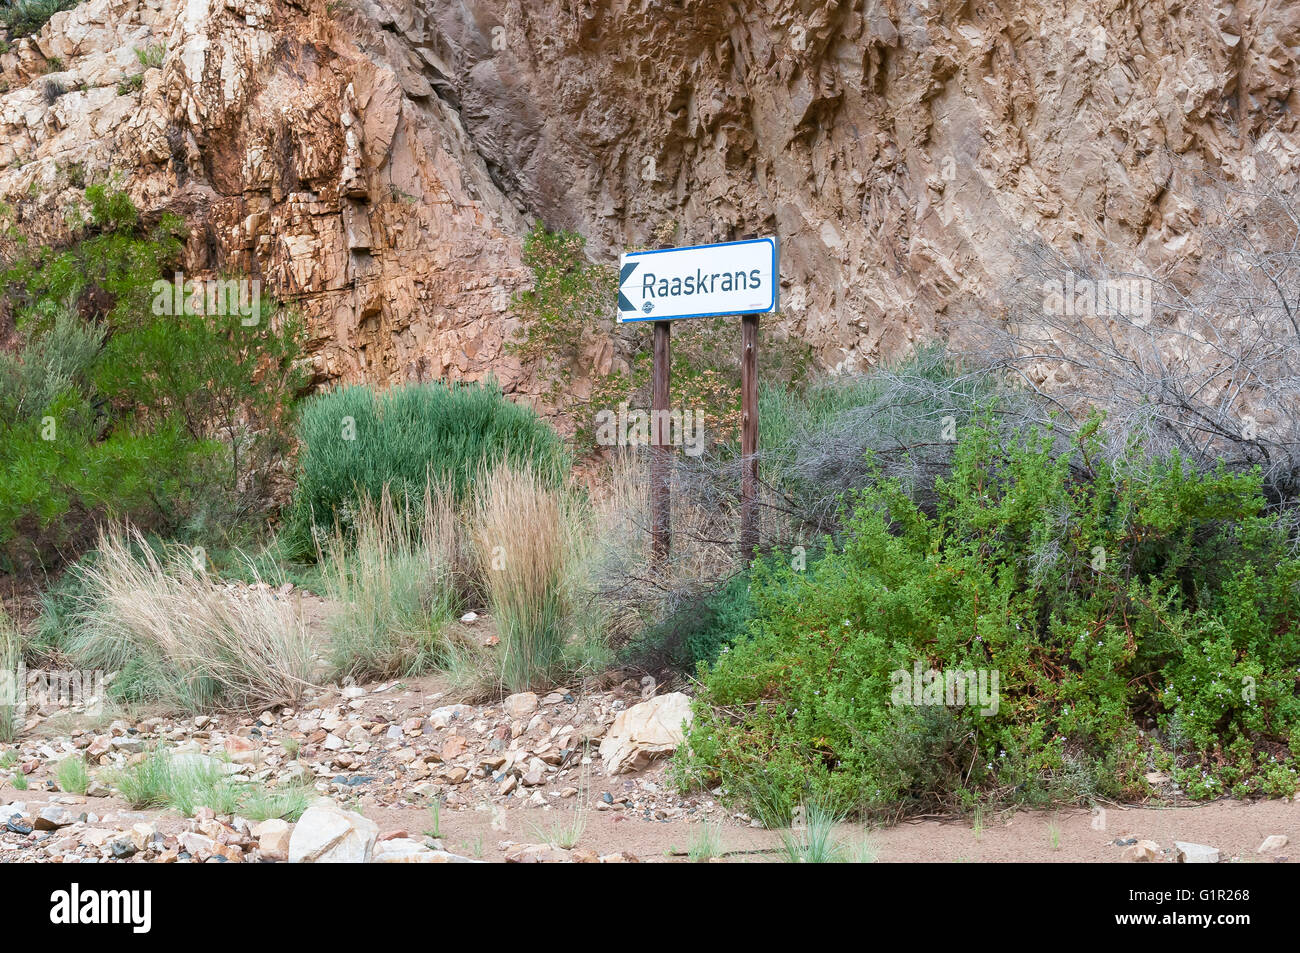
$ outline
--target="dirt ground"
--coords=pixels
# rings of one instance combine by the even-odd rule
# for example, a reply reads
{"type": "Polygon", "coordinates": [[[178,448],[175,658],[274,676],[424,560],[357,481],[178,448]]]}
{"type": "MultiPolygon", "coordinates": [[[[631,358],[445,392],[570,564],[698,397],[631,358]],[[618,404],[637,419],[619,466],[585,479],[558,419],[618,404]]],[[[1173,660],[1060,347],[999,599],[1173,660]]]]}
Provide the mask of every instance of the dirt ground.
{"type": "MultiPolygon", "coordinates": [[[[1108,807],[1103,816],[1082,809],[1053,812],[1013,812],[985,820],[981,828],[969,818],[913,820],[878,830],[854,824],[841,825],[837,834],[848,843],[868,842],[878,862],[960,863],[965,862],[1119,862],[1122,849],[1115,840],[1149,839],[1171,849],[1175,840],[1218,846],[1225,862],[1293,862],[1295,839],[1300,836],[1300,804],[1282,801],[1241,802],[1228,801],[1178,808],[1108,807]],[[1286,833],[1293,845],[1277,854],[1266,856],[1254,853],[1266,836],[1286,833]]],[[[689,848],[693,824],[682,821],[655,822],[616,814],[591,813],[579,845],[603,854],[627,850],[643,862],[686,861],[676,854],[689,848]]],[[[504,860],[499,842],[539,842],[536,827],[550,822],[535,811],[506,811],[494,819],[488,812],[466,811],[441,817],[441,832],[447,849],[490,862],[504,860]]],[[[760,862],[776,860],[782,834],[736,823],[723,825],[721,839],[728,862],[760,862]]],[[[378,809],[366,813],[385,830],[404,829],[416,834],[428,826],[428,814],[422,810],[378,809]]]]}
{"type": "MultiPolygon", "coordinates": [[[[635,682],[560,689],[531,699],[521,715],[505,701],[463,705],[441,675],[350,688],[326,688],[296,710],[195,718],[104,715],[92,721],[55,715],[32,726],[17,746],[29,788],[19,791],[0,774],[0,805],[22,802],[29,818],[51,804],[65,807],[77,821],[54,836],[7,833],[0,822],[0,861],[111,859],[104,851],[102,831],[125,831],[143,821],[171,840],[196,824],[173,811],[135,811],[115,796],[77,796],[58,791],[54,779],[59,760],[80,750],[101,751],[91,773],[110,772],[157,743],[236,758],[249,776],[280,784],[294,770],[312,779],[318,792],[376,822],[381,840],[404,834],[421,842],[436,824],[430,806],[439,803],[436,825],[442,849],[477,860],[504,863],[509,848],[555,842],[557,828],[581,826],[576,848],[602,856],[627,853],[641,862],[685,862],[709,824],[727,862],[778,861],[783,832],[763,830],[717,801],[710,792],[678,793],[662,759],[630,774],[605,775],[595,745],[618,713],[660,689],[635,682]]],[[[882,828],[842,824],[836,834],[859,857],[885,862],[1120,862],[1124,847],[1135,840],[1151,840],[1172,860],[1174,841],[1210,845],[1228,862],[1278,863],[1300,856],[1300,802],[1224,800],[1194,805],[1106,805],[1095,810],[1009,811],[977,817],[919,818],[882,828]],[[1263,840],[1284,834],[1291,843],[1267,854],[1256,853],[1263,840]]],[[[262,860],[255,848],[248,848],[242,859],[262,860]]]]}

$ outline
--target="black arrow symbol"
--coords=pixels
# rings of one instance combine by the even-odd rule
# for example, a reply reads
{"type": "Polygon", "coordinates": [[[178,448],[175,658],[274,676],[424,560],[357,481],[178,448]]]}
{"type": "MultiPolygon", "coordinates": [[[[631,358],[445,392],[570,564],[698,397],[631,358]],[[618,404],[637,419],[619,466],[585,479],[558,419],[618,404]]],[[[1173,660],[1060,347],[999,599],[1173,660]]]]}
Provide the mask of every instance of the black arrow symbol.
{"type": "Polygon", "coordinates": [[[637,309],[622,292],[622,286],[638,265],[640,262],[634,261],[623,265],[620,272],[619,286],[618,305],[619,311],[631,311],[635,312],[637,309]]]}

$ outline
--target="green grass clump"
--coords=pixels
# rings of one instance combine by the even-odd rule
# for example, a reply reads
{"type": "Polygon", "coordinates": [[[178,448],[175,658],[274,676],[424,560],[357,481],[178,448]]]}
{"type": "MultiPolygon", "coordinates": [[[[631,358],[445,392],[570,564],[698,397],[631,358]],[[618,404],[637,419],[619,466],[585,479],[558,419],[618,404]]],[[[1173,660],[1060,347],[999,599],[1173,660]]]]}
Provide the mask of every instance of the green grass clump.
{"type": "Polygon", "coordinates": [[[430,488],[421,510],[411,510],[409,498],[400,508],[385,491],[377,503],[362,500],[351,539],[336,528],[321,561],[327,593],[340,607],[330,619],[330,657],[337,676],[380,679],[420,674],[442,667],[448,653],[444,630],[455,619],[460,603],[457,587],[458,557],[456,514],[445,494],[430,488]]]}
{"type": "Polygon", "coordinates": [[[171,803],[174,787],[171,756],[160,747],[149,751],[143,760],[137,764],[114,774],[112,780],[114,785],[125,800],[135,809],[165,807],[171,803]]]}
{"type": "Polygon", "coordinates": [[[177,762],[176,758],[161,746],[151,750],[140,763],[115,773],[111,782],[134,809],[173,808],[185,816],[192,816],[198,808],[205,807],[220,815],[239,815],[258,821],[278,817],[295,822],[311,803],[315,793],[302,785],[271,789],[261,784],[234,779],[225,772],[223,762],[212,758],[199,758],[177,762]]]}
{"type": "Polygon", "coordinates": [[[297,785],[274,788],[269,788],[258,785],[245,792],[237,812],[253,821],[262,821],[274,818],[281,818],[295,823],[318,795],[312,788],[304,785],[297,785]]]}
{"type": "Polygon", "coordinates": [[[90,784],[91,779],[84,760],[81,756],[70,756],[59,763],[56,769],[56,780],[60,789],[65,792],[80,795],[84,795],[90,784]]]}
{"type": "Polygon", "coordinates": [[[530,408],[509,401],[494,384],[435,384],[401,385],[380,393],[367,386],[351,386],[323,393],[308,400],[302,410],[300,428],[302,450],[290,535],[305,552],[315,552],[314,536],[338,526],[351,534],[363,499],[378,500],[386,488],[399,508],[411,501],[418,508],[429,485],[447,491],[455,502],[463,500],[480,471],[508,458],[530,466],[547,481],[557,482],[568,469],[568,456],[557,433],[530,408]]]}

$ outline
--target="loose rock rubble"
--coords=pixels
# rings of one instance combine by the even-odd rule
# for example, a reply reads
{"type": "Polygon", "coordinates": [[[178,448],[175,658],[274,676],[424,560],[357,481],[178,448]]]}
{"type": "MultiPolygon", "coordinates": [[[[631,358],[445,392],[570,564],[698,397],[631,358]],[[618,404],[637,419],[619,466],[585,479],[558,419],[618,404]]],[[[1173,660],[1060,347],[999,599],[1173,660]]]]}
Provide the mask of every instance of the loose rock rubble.
{"type": "MultiPolygon", "coordinates": [[[[517,693],[494,705],[470,706],[392,682],[369,687],[347,686],[324,694],[302,709],[278,708],[252,716],[208,715],[177,719],[116,720],[97,727],[72,727],[60,736],[44,726],[41,739],[24,737],[14,747],[18,761],[0,772],[0,783],[21,774],[30,786],[25,800],[0,804],[0,860],[131,862],[301,862],[456,863],[470,860],[405,832],[385,833],[356,809],[437,806],[441,812],[552,807],[622,813],[660,822],[690,814],[726,813],[708,797],[681,798],[657,776],[633,774],[680,743],[682,718],[689,718],[689,700],[680,693],[654,697],[654,687],[630,679],[610,692],[517,693]],[[174,766],[199,769],[270,789],[307,785],[319,796],[296,823],[278,819],[258,822],[201,808],[189,819],[172,812],[122,810],[112,786],[114,773],[138,763],[160,746],[169,752],[174,766]],[[60,792],[53,780],[59,762],[70,756],[82,756],[93,778],[84,796],[60,792]],[[613,725],[613,760],[595,756],[613,725]]],[[[512,845],[511,862],[626,862],[632,855],[595,855],[538,845],[512,845]]],[[[56,712],[35,715],[32,729],[56,712]]]]}
{"type": "MultiPolygon", "coordinates": [[[[280,707],[252,714],[106,720],[69,717],[69,712],[34,711],[18,744],[0,747],[0,862],[203,863],[291,862],[464,863],[492,859],[513,863],[625,863],[663,860],[665,843],[683,857],[695,822],[725,822],[738,829],[756,825],[746,814],[726,811],[709,792],[681,796],[666,777],[665,759],[682,740],[682,725],[690,719],[689,697],[681,693],[659,694],[653,681],[627,680],[607,691],[518,692],[492,704],[466,705],[418,682],[344,686],[323,691],[298,709],[280,707]],[[170,753],[173,765],[221,774],[233,783],[312,790],[314,799],[296,823],[284,819],[256,820],[199,807],[190,818],[171,810],[131,810],[114,789],[114,772],[145,760],[160,745],[170,753]],[[649,850],[592,850],[590,838],[569,849],[549,842],[548,830],[577,812],[643,823],[683,822],[649,850]],[[54,779],[60,761],[75,754],[83,757],[92,779],[84,795],[60,791],[54,779]],[[444,829],[458,836],[471,826],[488,833],[458,840],[450,851],[439,837],[435,806],[444,829]],[[515,817],[512,840],[497,820],[515,817]],[[20,775],[28,789],[12,791],[20,775]]],[[[1113,839],[1115,860],[1138,863],[1212,863],[1227,859],[1216,846],[1142,838],[1140,833],[1113,839]]],[[[1286,862],[1287,835],[1277,833],[1235,850],[1255,852],[1269,862],[1286,862]]]]}

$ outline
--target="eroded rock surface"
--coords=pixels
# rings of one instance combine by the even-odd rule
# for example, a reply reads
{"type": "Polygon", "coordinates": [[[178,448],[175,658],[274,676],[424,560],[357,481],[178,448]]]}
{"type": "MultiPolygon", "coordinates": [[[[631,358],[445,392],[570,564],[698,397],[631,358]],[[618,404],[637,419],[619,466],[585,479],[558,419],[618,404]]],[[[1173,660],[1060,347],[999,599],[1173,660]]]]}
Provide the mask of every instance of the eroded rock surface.
{"type": "Polygon", "coordinates": [[[979,309],[997,308],[1000,285],[1016,272],[1017,241],[1026,237],[1068,253],[1113,244],[1152,268],[1195,249],[1200,217],[1175,188],[1180,168],[1205,168],[1230,182],[1249,182],[1264,153],[1286,169],[1297,166],[1295,91],[1300,40],[1300,8],[1286,0],[959,3],[954,0],[633,4],[587,0],[428,0],[88,0],[0,57],[0,196],[17,231],[40,243],[64,237],[84,182],[116,174],[145,212],[178,211],[194,226],[186,267],[197,274],[225,269],[261,277],[277,296],[297,301],[308,318],[318,378],[379,381],[496,376],[513,392],[540,389],[503,349],[511,294],[529,281],[519,257],[529,215],[585,233],[593,254],[608,260],[671,220],[681,243],[777,232],[782,240],[783,308],[777,330],[807,340],[828,367],[861,367],[979,309]],[[165,45],[161,67],[145,69],[135,51],[165,45]]]}

